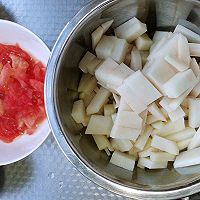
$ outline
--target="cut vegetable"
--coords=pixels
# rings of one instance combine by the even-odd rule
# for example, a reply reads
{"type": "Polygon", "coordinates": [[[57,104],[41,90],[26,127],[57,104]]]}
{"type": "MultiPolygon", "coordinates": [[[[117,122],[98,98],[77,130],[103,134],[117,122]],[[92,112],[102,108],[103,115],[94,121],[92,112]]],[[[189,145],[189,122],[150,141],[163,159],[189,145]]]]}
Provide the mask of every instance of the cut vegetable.
{"type": "Polygon", "coordinates": [[[87,52],[86,53],[82,59],[79,64],[79,68],[85,73],[89,72],[87,70],[87,66],[90,62],[96,58],[96,56],[91,53],[89,51],[87,52]]]}
{"type": "Polygon", "coordinates": [[[118,27],[114,30],[115,34],[117,37],[125,39],[130,43],[136,39],[141,35],[147,31],[146,24],[141,23],[138,19],[134,17],[134,18],[131,19],[118,27]]]}
{"type": "Polygon", "coordinates": [[[151,152],[150,159],[151,161],[156,162],[161,162],[174,161],[175,159],[175,155],[170,154],[165,152],[151,152]]]}
{"type": "Polygon", "coordinates": [[[169,117],[171,121],[176,121],[181,118],[185,117],[186,114],[185,113],[181,107],[180,106],[175,110],[173,111],[168,113],[169,117]]]}
{"type": "Polygon", "coordinates": [[[160,150],[174,155],[178,155],[179,153],[179,149],[176,143],[167,139],[161,137],[156,135],[154,135],[152,141],[151,146],[160,150]]]}
{"type": "Polygon", "coordinates": [[[189,151],[191,149],[193,149],[199,147],[200,147],[200,127],[198,130],[192,138],[188,146],[189,151]]]}
{"type": "Polygon", "coordinates": [[[156,104],[157,103],[153,103],[151,104],[150,104],[147,110],[154,116],[158,119],[162,121],[166,121],[166,118],[165,117],[156,104]]]}
{"type": "Polygon", "coordinates": [[[187,65],[184,63],[169,55],[166,55],[164,59],[172,66],[178,71],[182,72],[183,71],[187,70],[189,67],[189,65],[187,65]]]}
{"type": "Polygon", "coordinates": [[[111,139],[111,143],[112,147],[116,150],[118,150],[122,152],[125,152],[130,150],[133,146],[133,145],[129,140],[115,139],[111,139]]]}
{"type": "Polygon", "coordinates": [[[140,135],[137,140],[135,144],[134,145],[136,148],[142,151],[144,148],[147,141],[151,134],[151,131],[154,129],[150,126],[146,126],[146,127],[143,134],[140,135]]]}
{"type": "Polygon", "coordinates": [[[160,162],[154,162],[152,161],[148,158],[139,158],[138,163],[140,166],[143,166],[149,169],[158,169],[167,168],[168,161],[160,162]]]}
{"type": "Polygon", "coordinates": [[[86,95],[85,93],[83,100],[85,107],[89,107],[88,106],[96,94],[94,91],[89,95],[86,95]]]}
{"type": "Polygon", "coordinates": [[[112,92],[113,96],[113,97],[115,101],[115,108],[118,108],[119,107],[120,99],[120,98],[117,94],[113,93],[112,92]]]}
{"type": "Polygon", "coordinates": [[[91,61],[91,62],[87,64],[87,69],[88,73],[91,73],[89,74],[94,75],[95,71],[98,67],[102,61],[101,59],[95,58],[91,61]]]}
{"type": "Polygon", "coordinates": [[[143,67],[145,64],[146,64],[148,55],[149,55],[149,52],[147,51],[140,51],[140,53],[143,67]]]}
{"type": "Polygon", "coordinates": [[[198,112],[200,109],[200,98],[196,99],[198,98],[194,99],[189,99],[189,117],[188,115],[189,122],[189,126],[193,128],[198,128],[200,125],[200,112],[198,112]]]}
{"type": "Polygon", "coordinates": [[[113,123],[114,125],[117,115],[117,113],[113,114],[111,116],[113,123]]]}
{"type": "Polygon", "coordinates": [[[146,33],[142,35],[137,38],[135,42],[137,49],[141,51],[149,50],[151,46],[153,43],[151,39],[150,39],[146,33]]]}
{"type": "Polygon", "coordinates": [[[177,143],[179,150],[180,151],[181,151],[187,148],[192,138],[188,138],[188,139],[183,140],[177,143]]]}
{"type": "Polygon", "coordinates": [[[200,57],[200,44],[196,43],[189,43],[189,45],[190,55],[196,57],[200,57]]]}
{"type": "Polygon", "coordinates": [[[110,116],[115,113],[116,109],[114,108],[113,104],[108,104],[104,105],[104,116],[110,116]]]}
{"type": "Polygon", "coordinates": [[[92,100],[88,106],[86,110],[87,114],[88,115],[89,115],[99,112],[99,111],[106,102],[108,98],[111,94],[108,90],[102,87],[101,87],[99,91],[97,92],[92,100]]]}
{"type": "Polygon", "coordinates": [[[132,147],[128,152],[128,154],[134,156],[136,161],[137,161],[139,157],[138,154],[139,150],[134,147],[132,147]]]}
{"type": "Polygon", "coordinates": [[[110,116],[93,115],[92,115],[88,124],[87,128],[85,132],[85,134],[100,135],[105,135],[109,136],[112,128],[113,124],[112,120],[110,116]]]}
{"type": "Polygon", "coordinates": [[[94,50],[101,39],[104,33],[104,29],[100,26],[93,32],[92,33],[91,35],[92,39],[92,49],[94,50]]]}
{"type": "Polygon", "coordinates": [[[197,78],[198,78],[199,74],[200,76],[200,71],[199,66],[195,58],[192,58],[191,60],[190,67],[197,78]]]}
{"type": "Polygon", "coordinates": [[[142,158],[149,157],[151,154],[151,152],[157,152],[158,150],[156,148],[150,147],[147,149],[145,149],[145,150],[138,153],[139,157],[142,158]]]}
{"type": "Polygon", "coordinates": [[[160,121],[160,119],[159,119],[153,115],[148,115],[147,117],[146,124],[149,125],[158,121],[160,121]]]}
{"type": "Polygon", "coordinates": [[[134,70],[134,71],[141,70],[142,70],[142,61],[141,56],[139,50],[135,47],[134,46],[131,52],[131,57],[130,68],[134,70]]]}
{"type": "Polygon", "coordinates": [[[195,165],[200,164],[200,147],[198,148],[193,149],[186,151],[185,151],[181,153],[177,156],[175,161],[174,164],[174,168],[184,167],[191,166],[195,165]]]}
{"type": "Polygon", "coordinates": [[[166,38],[169,36],[169,32],[163,31],[155,31],[153,38],[153,42],[156,43],[154,42],[159,42],[163,37],[167,37],[166,38]]]}
{"type": "Polygon", "coordinates": [[[165,124],[165,123],[161,121],[158,121],[151,124],[151,125],[154,129],[158,129],[158,130],[162,128],[165,124]]]}
{"type": "Polygon", "coordinates": [[[76,123],[83,123],[85,118],[86,113],[85,112],[85,107],[84,105],[83,100],[77,100],[79,101],[75,101],[73,105],[72,112],[72,114],[71,114],[76,123]]]}
{"type": "Polygon", "coordinates": [[[196,77],[192,71],[193,70],[189,69],[183,72],[180,72],[178,73],[163,85],[163,89],[165,93],[166,93],[169,98],[176,98],[180,96],[182,94],[188,89],[197,81],[196,77]]]}
{"type": "Polygon", "coordinates": [[[99,150],[102,150],[107,148],[111,151],[115,151],[114,150],[111,145],[107,137],[103,135],[93,135],[94,140],[99,150]]]}
{"type": "Polygon", "coordinates": [[[125,153],[122,153],[118,151],[115,151],[112,155],[110,162],[111,163],[115,165],[128,170],[133,171],[135,163],[135,159],[134,156],[129,155],[125,153]]]}
{"type": "Polygon", "coordinates": [[[166,137],[166,139],[171,140],[177,142],[178,142],[191,138],[195,135],[196,132],[195,129],[189,127],[187,128],[186,128],[183,130],[172,134],[166,137]]]}

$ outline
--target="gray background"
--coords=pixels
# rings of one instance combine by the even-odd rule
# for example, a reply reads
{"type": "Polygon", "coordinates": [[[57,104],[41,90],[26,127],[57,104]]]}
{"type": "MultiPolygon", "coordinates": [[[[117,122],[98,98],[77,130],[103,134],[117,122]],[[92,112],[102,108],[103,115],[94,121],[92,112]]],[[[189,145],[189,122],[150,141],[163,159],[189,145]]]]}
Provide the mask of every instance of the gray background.
{"type": "MultiPolygon", "coordinates": [[[[52,135],[50,135],[43,145],[31,155],[25,159],[16,163],[4,167],[0,167],[0,199],[3,200],[60,200],[93,200],[126,199],[116,195],[105,190],[91,182],[78,172],[64,156],[55,141],[52,135]]],[[[7,19],[18,23],[26,27],[38,35],[48,46],[51,49],[64,25],[86,4],[90,1],[88,0],[0,0],[0,18],[7,19]]],[[[196,195],[193,199],[200,199],[200,195],[196,195]]]]}

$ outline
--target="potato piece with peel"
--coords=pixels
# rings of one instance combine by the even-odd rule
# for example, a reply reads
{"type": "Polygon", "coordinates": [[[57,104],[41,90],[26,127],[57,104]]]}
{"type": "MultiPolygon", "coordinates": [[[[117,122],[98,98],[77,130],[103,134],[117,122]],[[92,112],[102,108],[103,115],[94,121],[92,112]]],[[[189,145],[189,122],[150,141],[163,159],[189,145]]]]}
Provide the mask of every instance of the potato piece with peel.
{"type": "Polygon", "coordinates": [[[197,131],[191,139],[190,144],[189,142],[188,148],[189,150],[192,149],[199,147],[200,147],[200,129],[199,127],[197,131]]]}
{"type": "Polygon", "coordinates": [[[111,143],[112,147],[116,150],[118,150],[122,152],[125,152],[130,150],[133,146],[133,144],[129,141],[131,140],[117,139],[111,139],[111,143]]]}
{"type": "Polygon", "coordinates": [[[189,45],[190,55],[196,57],[200,57],[200,44],[196,43],[189,43],[189,45]]]}
{"type": "Polygon", "coordinates": [[[135,41],[136,46],[138,50],[143,51],[149,50],[151,46],[153,43],[152,41],[146,33],[144,33],[144,34],[138,37],[135,41]]]}
{"type": "Polygon", "coordinates": [[[168,113],[168,115],[171,121],[176,121],[181,118],[185,117],[186,114],[185,113],[181,107],[180,106],[175,110],[173,111],[168,113]]]}
{"type": "Polygon", "coordinates": [[[150,158],[139,158],[138,163],[140,166],[144,166],[145,168],[152,169],[160,169],[167,168],[168,162],[169,161],[157,162],[151,161],[150,158]]]}
{"type": "Polygon", "coordinates": [[[90,114],[98,113],[99,111],[106,102],[111,94],[108,90],[102,87],[101,87],[97,93],[96,93],[94,97],[91,101],[86,110],[87,115],[92,115],[90,114]]]}
{"type": "Polygon", "coordinates": [[[130,93],[134,96],[140,98],[144,104],[148,106],[150,104],[162,96],[161,94],[153,85],[142,73],[141,71],[137,71],[124,80],[124,84],[128,86],[130,90],[130,93]]]}
{"type": "Polygon", "coordinates": [[[165,152],[151,152],[150,159],[151,161],[156,162],[161,162],[170,161],[174,161],[175,159],[175,155],[170,154],[165,152]]]}
{"type": "Polygon", "coordinates": [[[186,139],[192,138],[195,134],[196,133],[195,129],[189,127],[187,128],[186,128],[183,130],[172,134],[166,137],[166,139],[171,140],[177,142],[179,142],[186,139]]]}
{"type": "Polygon", "coordinates": [[[87,73],[88,72],[87,67],[87,66],[90,62],[96,58],[96,56],[91,53],[88,51],[87,51],[83,58],[81,60],[79,64],[79,68],[85,73],[87,73]]]}
{"type": "Polygon", "coordinates": [[[180,151],[181,151],[187,148],[192,138],[188,138],[188,139],[183,140],[179,142],[177,142],[177,143],[179,150],[180,151]]]}
{"type": "Polygon", "coordinates": [[[197,128],[200,127],[200,112],[198,112],[200,109],[200,98],[192,99],[190,97],[189,102],[189,117],[188,115],[189,122],[189,126],[193,128],[197,128]]]}
{"type": "Polygon", "coordinates": [[[147,30],[146,24],[144,24],[136,18],[134,17],[121,25],[114,30],[115,34],[117,37],[125,39],[130,43],[134,41],[136,39],[141,35],[145,33],[147,30]]]}
{"type": "Polygon", "coordinates": [[[89,122],[85,132],[85,134],[100,135],[105,135],[109,136],[112,128],[113,124],[112,120],[110,116],[93,115],[92,115],[89,122]]]}
{"type": "Polygon", "coordinates": [[[83,100],[77,100],[79,101],[75,101],[72,108],[72,114],[71,112],[72,117],[75,121],[77,123],[83,123],[85,119],[86,114],[85,110],[85,106],[84,105],[83,100]]]}
{"type": "Polygon", "coordinates": [[[184,63],[185,62],[180,61],[177,59],[169,55],[165,56],[164,58],[169,64],[175,68],[175,70],[179,71],[180,72],[187,70],[189,67],[190,66],[184,63]]]}
{"type": "Polygon", "coordinates": [[[185,129],[185,123],[184,118],[182,118],[176,121],[168,121],[162,128],[158,130],[154,130],[152,131],[152,135],[158,134],[160,136],[165,137],[169,135],[180,131],[184,129],[185,129]]]}
{"type": "Polygon", "coordinates": [[[146,126],[145,130],[144,130],[143,134],[140,135],[136,141],[136,143],[134,145],[136,148],[142,151],[144,148],[147,142],[149,137],[150,137],[151,133],[151,131],[154,129],[150,126],[146,126]]]}
{"type": "Polygon", "coordinates": [[[190,51],[188,41],[186,37],[181,34],[179,34],[178,43],[178,59],[183,62],[187,65],[191,64],[190,63],[190,51]]]}
{"type": "Polygon", "coordinates": [[[131,155],[126,154],[128,153],[123,153],[118,151],[114,151],[110,160],[110,164],[111,163],[117,166],[125,169],[131,171],[133,171],[135,164],[135,157],[131,155]]]}
{"type": "Polygon", "coordinates": [[[104,116],[110,116],[116,112],[116,109],[115,109],[113,104],[105,104],[104,107],[104,116]]]}
{"type": "Polygon", "coordinates": [[[199,66],[195,58],[192,58],[191,60],[190,67],[197,78],[200,74],[200,71],[199,66]]]}
{"type": "Polygon", "coordinates": [[[174,32],[175,33],[180,33],[185,36],[188,40],[189,42],[200,43],[200,35],[197,34],[190,30],[179,24],[178,24],[175,29],[174,32]]]}
{"type": "Polygon", "coordinates": [[[191,69],[185,70],[187,71],[177,73],[176,75],[166,82],[163,86],[164,93],[170,98],[176,98],[178,97],[190,88],[197,80],[196,76],[195,75],[191,69]]]}
{"type": "Polygon", "coordinates": [[[102,135],[92,135],[97,146],[100,151],[107,148],[111,151],[115,151],[114,150],[111,144],[106,136],[102,135]]]}
{"type": "Polygon", "coordinates": [[[114,125],[111,132],[110,136],[111,138],[122,139],[126,139],[136,141],[136,140],[140,134],[141,132],[141,130],[137,129],[130,128],[124,127],[119,126],[114,124],[114,125]]]}
{"type": "Polygon", "coordinates": [[[174,164],[174,168],[184,167],[191,166],[195,165],[200,164],[200,147],[198,148],[193,149],[186,151],[185,151],[181,153],[177,156],[175,161],[174,164]]]}
{"type": "Polygon", "coordinates": [[[131,52],[131,57],[130,68],[134,70],[134,71],[141,70],[142,70],[142,61],[140,51],[135,47],[134,46],[131,52]]]}
{"type": "Polygon", "coordinates": [[[154,116],[158,119],[162,121],[167,121],[164,115],[158,107],[155,102],[149,105],[147,110],[154,116]]]}
{"type": "Polygon", "coordinates": [[[172,141],[156,135],[154,135],[152,141],[151,146],[160,150],[174,155],[178,155],[179,153],[179,149],[176,143],[177,142],[172,141]]]}

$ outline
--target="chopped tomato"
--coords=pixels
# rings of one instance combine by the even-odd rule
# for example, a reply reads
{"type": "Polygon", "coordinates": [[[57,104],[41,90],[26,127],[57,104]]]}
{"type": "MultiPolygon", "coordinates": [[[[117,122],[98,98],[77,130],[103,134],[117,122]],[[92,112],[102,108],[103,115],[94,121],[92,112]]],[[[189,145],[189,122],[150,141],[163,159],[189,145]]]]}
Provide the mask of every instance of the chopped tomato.
{"type": "Polygon", "coordinates": [[[46,116],[44,106],[44,85],[45,69],[44,65],[40,62],[36,61],[26,52],[19,47],[19,45],[6,45],[0,44],[0,140],[7,142],[11,142],[17,137],[25,133],[29,134],[33,134],[38,125],[43,121],[46,116]]]}

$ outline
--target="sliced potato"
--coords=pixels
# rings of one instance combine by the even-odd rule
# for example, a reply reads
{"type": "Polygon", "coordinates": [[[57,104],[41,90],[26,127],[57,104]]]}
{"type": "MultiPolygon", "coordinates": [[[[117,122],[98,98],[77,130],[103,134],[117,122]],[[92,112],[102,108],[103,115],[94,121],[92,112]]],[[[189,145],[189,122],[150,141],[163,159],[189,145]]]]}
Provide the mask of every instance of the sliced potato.
{"type": "Polygon", "coordinates": [[[146,33],[144,33],[144,34],[138,37],[135,41],[136,46],[138,50],[143,51],[149,50],[151,46],[153,43],[152,41],[146,33]]]}
{"type": "Polygon", "coordinates": [[[170,161],[174,161],[175,159],[175,155],[170,154],[165,152],[151,152],[150,159],[151,161],[156,162],[161,162],[170,161]]]}
{"type": "Polygon", "coordinates": [[[200,74],[200,71],[199,66],[195,58],[192,58],[191,60],[190,67],[197,78],[200,74]]]}
{"type": "Polygon", "coordinates": [[[116,112],[116,109],[115,109],[113,104],[105,104],[104,107],[104,116],[110,116],[116,112]]]}
{"type": "Polygon", "coordinates": [[[112,114],[111,117],[114,124],[117,116],[117,113],[112,114]]]}
{"type": "Polygon", "coordinates": [[[143,166],[149,169],[158,169],[167,168],[168,161],[158,162],[154,162],[152,161],[148,158],[139,158],[138,163],[140,166],[143,166]]]}
{"type": "Polygon", "coordinates": [[[142,62],[142,66],[144,66],[146,64],[148,55],[149,55],[149,51],[140,51],[141,58],[142,62]]]}
{"type": "Polygon", "coordinates": [[[92,115],[89,122],[85,132],[85,134],[100,135],[105,135],[109,136],[112,128],[113,124],[112,120],[110,116],[93,115],[92,115]]]}
{"type": "Polygon", "coordinates": [[[167,121],[164,115],[158,107],[155,102],[149,105],[147,110],[154,116],[158,119],[162,121],[167,121]]]}
{"type": "Polygon", "coordinates": [[[107,148],[111,151],[115,151],[114,150],[111,145],[107,137],[103,135],[93,135],[94,140],[99,150],[102,150],[107,148]]]}
{"type": "Polygon", "coordinates": [[[95,71],[98,67],[102,61],[101,59],[95,58],[91,61],[91,62],[87,64],[87,69],[88,73],[91,73],[89,74],[94,75],[95,71]]]}
{"type": "Polygon", "coordinates": [[[111,143],[112,147],[116,150],[118,150],[122,152],[126,152],[130,150],[133,146],[133,144],[129,141],[131,140],[117,139],[111,139],[111,143]]]}
{"type": "Polygon", "coordinates": [[[196,133],[195,133],[190,142],[188,146],[189,151],[191,149],[193,149],[199,147],[200,147],[200,127],[196,133]]]}
{"type": "Polygon", "coordinates": [[[150,147],[146,149],[145,150],[138,153],[138,154],[140,158],[145,158],[150,156],[151,154],[151,152],[157,152],[158,150],[156,148],[150,147]]]}
{"type": "Polygon", "coordinates": [[[196,57],[200,57],[200,44],[196,43],[189,43],[189,45],[190,55],[196,57]]]}
{"type": "Polygon", "coordinates": [[[140,51],[135,47],[134,46],[131,52],[131,57],[130,68],[134,70],[134,71],[141,70],[142,70],[142,61],[140,51]]]}
{"type": "MultiPolygon", "coordinates": [[[[88,106],[94,97],[96,93],[94,91],[89,95],[84,95],[83,101],[85,106],[85,107],[89,107],[88,106]]],[[[81,99],[81,98],[80,97],[80,99],[81,99]]]]}
{"type": "Polygon", "coordinates": [[[94,51],[97,45],[101,39],[104,33],[104,29],[100,26],[93,32],[92,32],[91,36],[92,40],[92,48],[94,51]]]}
{"type": "Polygon", "coordinates": [[[163,37],[167,37],[166,38],[169,36],[169,32],[165,31],[155,31],[153,38],[153,42],[156,43],[154,42],[159,42],[163,37]]]}
{"type": "Polygon", "coordinates": [[[128,154],[134,156],[136,161],[137,161],[139,157],[138,154],[139,150],[137,148],[133,147],[128,151],[128,154]]]}
{"type": "Polygon", "coordinates": [[[198,112],[200,109],[200,98],[195,98],[197,99],[189,99],[189,117],[188,115],[189,122],[189,126],[193,128],[197,128],[200,127],[200,112],[198,112]]]}
{"type": "Polygon", "coordinates": [[[82,78],[81,79],[80,84],[79,82],[78,92],[83,92],[87,95],[90,95],[96,87],[97,86],[97,82],[96,78],[92,76],[93,77],[84,78],[88,75],[86,73],[85,76],[82,78]]]}
{"type": "Polygon", "coordinates": [[[148,115],[147,118],[146,123],[147,125],[151,125],[153,123],[160,121],[160,119],[159,119],[153,115],[148,115]]]}
{"type": "Polygon", "coordinates": [[[187,148],[192,138],[188,138],[188,139],[183,140],[177,143],[179,150],[180,151],[181,151],[187,148]]]}
{"type": "Polygon", "coordinates": [[[83,100],[77,100],[79,101],[75,101],[72,108],[72,112],[71,114],[76,123],[83,123],[86,115],[85,108],[83,100]]]}
{"type": "Polygon", "coordinates": [[[156,121],[158,122],[151,123],[151,125],[154,129],[158,129],[158,130],[162,128],[165,124],[165,123],[161,121],[156,121]]]}
{"type": "Polygon", "coordinates": [[[180,106],[175,110],[173,111],[168,113],[168,115],[171,121],[176,121],[181,118],[185,117],[186,114],[185,113],[181,107],[180,106]]]}

